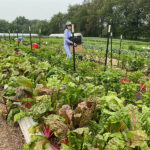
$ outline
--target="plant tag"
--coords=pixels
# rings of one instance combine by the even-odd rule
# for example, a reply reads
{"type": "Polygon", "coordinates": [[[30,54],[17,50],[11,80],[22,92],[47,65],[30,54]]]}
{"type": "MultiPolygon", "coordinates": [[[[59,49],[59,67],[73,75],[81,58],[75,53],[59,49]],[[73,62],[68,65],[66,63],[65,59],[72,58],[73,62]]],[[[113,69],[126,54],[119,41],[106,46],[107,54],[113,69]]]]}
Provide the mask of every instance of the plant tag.
{"type": "Polygon", "coordinates": [[[108,33],[110,33],[111,29],[111,25],[109,25],[108,28],[108,33]]]}
{"type": "Polygon", "coordinates": [[[72,24],[72,33],[74,33],[74,24],[72,24]]]}
{"type": "Polygon", "coordinates": [[[5,84],[4,87],[4,89],[7,89],[8,88],[8,84],[5,84]]]}
{"type": "Polygon", "coordinates": [[[122,34],[120,38],[122,39],[122,37],[123,39],[122,34]]]}
{"type": "Polygon", "coordinates": [[[31,27],[29,25],[29,31],[31,31],[31,27]]]}
{"type": "Polygon", "coordinates": [[[112,38],[113,34],[111,31],[111,36],[112,38]]]}

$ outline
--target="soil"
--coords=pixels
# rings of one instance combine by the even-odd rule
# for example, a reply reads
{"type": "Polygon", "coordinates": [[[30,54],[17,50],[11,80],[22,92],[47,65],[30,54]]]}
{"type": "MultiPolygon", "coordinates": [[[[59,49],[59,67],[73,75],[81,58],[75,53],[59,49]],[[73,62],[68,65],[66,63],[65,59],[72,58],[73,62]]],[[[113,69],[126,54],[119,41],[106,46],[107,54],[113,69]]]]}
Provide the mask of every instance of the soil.
{"type": "MultiPolygon", "coordinates": [[[[16,124],[12,123],[8,124],[4,118],[0,115],[0,150],[23,150],[23,145],[25,142],[23,135],[18,124],[14,123],[16,124]]],[[[0,105],[0,109],[2,109],[4,107],[1,103],[0,105]]]]}

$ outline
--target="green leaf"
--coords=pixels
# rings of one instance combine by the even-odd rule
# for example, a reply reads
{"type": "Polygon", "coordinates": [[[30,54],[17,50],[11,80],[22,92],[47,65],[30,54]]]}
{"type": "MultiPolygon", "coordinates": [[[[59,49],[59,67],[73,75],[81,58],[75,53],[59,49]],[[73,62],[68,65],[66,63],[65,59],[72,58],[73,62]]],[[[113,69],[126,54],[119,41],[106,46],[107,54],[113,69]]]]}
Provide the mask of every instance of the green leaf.
{"type": "Polygon", "coordinates": [[[25,87],[31,88],[32,89],[33,88],[33,84],[31,80],[23,76],[19,77],[18,76],[17,82],[20,86],[25,87]]]}
{"type": "Polygon", "coordinates": [[[15,122],[25,117],[29,116],[30,115],[26,112],[20,111],[22,112],[20,112],[16,114],[15,113],[14,120],[15,122]]]}
{"type": "Polygon", "coordinates": [[[9,113],[7,119],[8,124],[9,123],[13,120],[14,120],[15,113],[16,114],[20,112],[21,111],[17,108],[13,109],[11,109],[9,113]]]}
{"type": "Polygon", "coordinates": [[[32,134],[39,133],[42,128],[41,125],[37,124],[36,124],[32,126],[28,129],[28,132],[32,134]]]}
{"type": "MultiPolygon", "coordinates": [[[[130,139],[131,143],[130,147],[135,148],[136,146],[140,146],[138,147],[143,146],[145,147],[147,144],[144,142],[147,140],[147,136],[145,132],[146,131],[140,130],[136,130],[134,131],[129,131],[128,134],[128,138],[130,139]]],[[[148,146],[147,147],[148,149],[148,146]]]]}
{"type": "Polygon", "coordinates": [[[50,116],[46,117],[44,121],[46,125],[47,125],[51,128],[49,129],[54,132],[55,136],[59,138],[60,139],[65,139],[67,138],[67,134],[68,130],[69,130],[67,125],[63,122],[65,122],[65,119],[58,115],[57,115],[51,114],[53,115],[48,115],[50,116]]]}
{"type": "Polygon", "coordinates": [[[41,118],[42,120],[42,116],[51,109],[51,102],[49,101],[39,101],[41,102],[37,102],[36,104],[31,107],[30,112],[29,110],[30,115],[32,115],[33,120],[36,122],[40,121],[41,118]]]}
{"type": "Polygon", "coordinates": [[[68,132],[68,137],[70,148],[72,150],[80,150],[78,149],[83,150],[91,150],[92,148],[92,139],[90,131],[89,133],[89,128],[83,127],[85,128],[79,128],[75,130],[71,131],[68,132]]]}
{"type": "Polygon", "coordinates": [[[69,148],[70,147],[64,144],[63,143],[60,149],[61,150],[72,150],[69,148]]]}
{"type": "Polygon", "coordinates": [[[125,146],[125,141],[122,139],[120,139],[116,137],[115,137],[110,140],[109,141],[104,150],[123,150],[125,146]]]}
{"type": "Polygon", "coordinates": [[[24,145],[24,150],[46,150],[48,148],[49,142],[45,136],[37,135],[31,135],[30,139],[31,139],[30,143],[24,145]]]}

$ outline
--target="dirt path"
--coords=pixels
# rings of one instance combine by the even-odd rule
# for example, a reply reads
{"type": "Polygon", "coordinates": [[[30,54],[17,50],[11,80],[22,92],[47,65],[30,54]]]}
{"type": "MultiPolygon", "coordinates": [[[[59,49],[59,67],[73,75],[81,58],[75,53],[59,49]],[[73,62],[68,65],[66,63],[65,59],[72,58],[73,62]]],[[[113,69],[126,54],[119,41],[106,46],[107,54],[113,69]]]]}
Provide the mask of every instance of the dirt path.
{"type": "MultiPolygon", "coordinates": [[[[17,128],[16,125],[15,127],[13,123],[9,124],[8,125],[4,119],[3,119],[1,115],[0,116],[0,150],[23,150],[24,138],[18,124],[17,128]]],[[[0,110],[3,107],[0,103],[0,110]]]]}

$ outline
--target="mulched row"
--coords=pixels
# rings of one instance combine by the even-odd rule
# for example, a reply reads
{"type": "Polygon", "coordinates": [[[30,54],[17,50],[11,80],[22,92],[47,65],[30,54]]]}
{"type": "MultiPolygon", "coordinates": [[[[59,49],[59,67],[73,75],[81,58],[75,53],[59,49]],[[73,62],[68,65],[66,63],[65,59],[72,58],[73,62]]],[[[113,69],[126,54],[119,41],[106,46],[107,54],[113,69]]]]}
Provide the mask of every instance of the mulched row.
{"type": "MultiPolygon", "coordinates": [[[[12,123],[8,124],[4,118],[0,115],[0,150],[23,150],[23,145],[25,142],[23,135],[20,128],[18,124],[14,123],[16,124],[12,123]]],[[[2,103],[1,105],[0,103],[0,109],[4,108],[3,107],[2,103]]]]}

